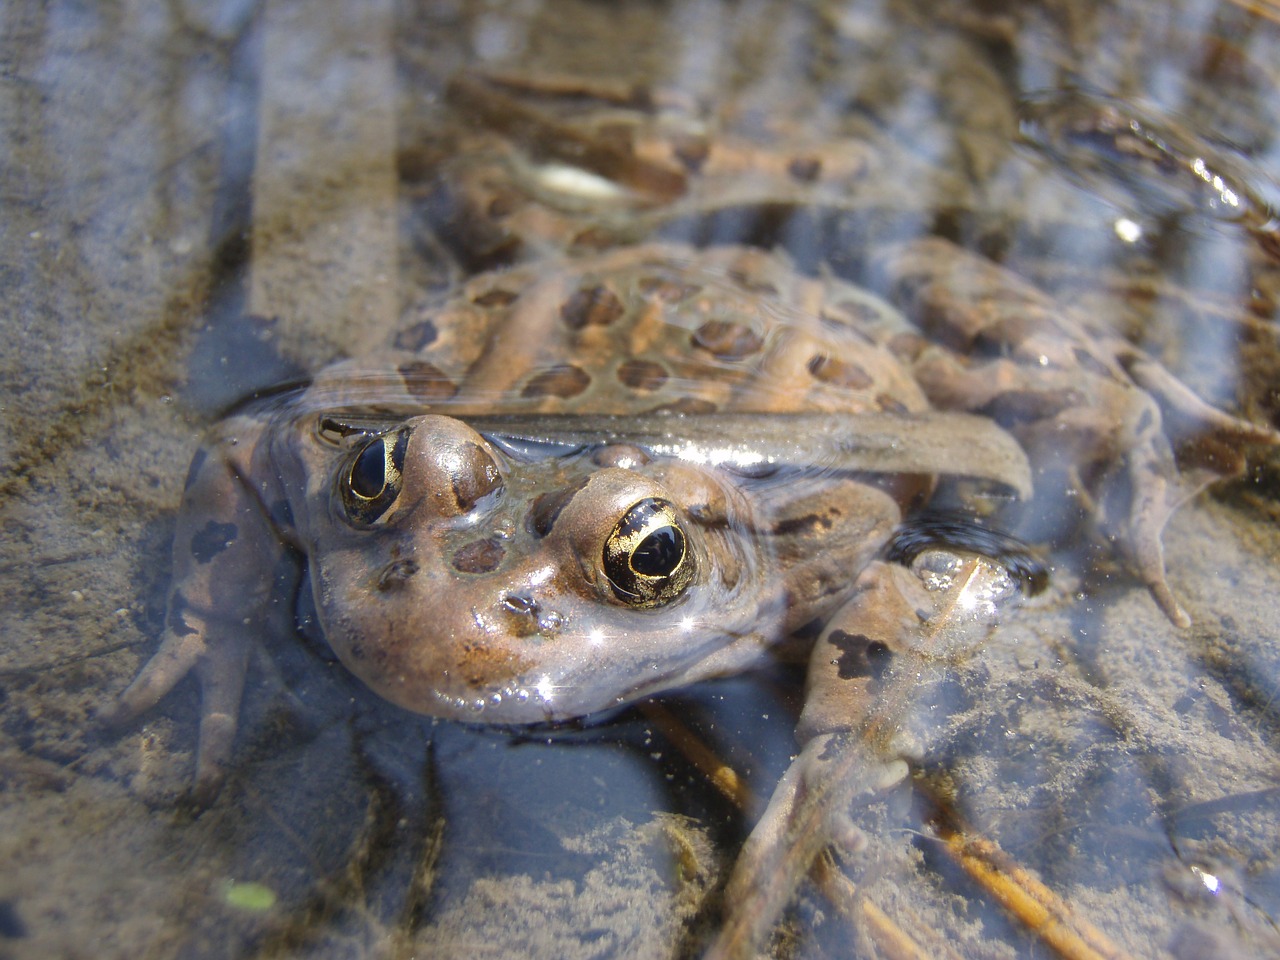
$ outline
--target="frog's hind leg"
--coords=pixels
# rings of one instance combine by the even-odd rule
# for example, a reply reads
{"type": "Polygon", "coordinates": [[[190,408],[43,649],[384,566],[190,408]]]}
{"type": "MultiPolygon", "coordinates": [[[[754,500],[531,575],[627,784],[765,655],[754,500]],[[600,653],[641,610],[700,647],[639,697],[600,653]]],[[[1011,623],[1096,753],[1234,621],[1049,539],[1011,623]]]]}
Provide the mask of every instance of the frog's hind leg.
{"type": "MultiPolygon", "coordinates": [[[[1041,477],[1060,477],[1062,495],[1074,490],[1078,505],[1088,507],[1105,539],[1115,542],[1127,567],[1147,588],[1164,613],[1179,627],[1190,624],[1167,582],[1161,535],[1168,519],[1185,501],[1216,480],[1240,475],[1245,465],[1244,447],[1278,442],[1277,434],[1212,408],[1145,352],[1066,309],[1010,271],[936,238],[890,247],[879,259],[885,280],[915,320],[939,344],[919,348],[908,359],[931,402],[940,407],[989,414],[1018,437],[1041,477]]],[[[1051,484],[1038,483],[1037,498],[1052,493],[1051,484]]]]}

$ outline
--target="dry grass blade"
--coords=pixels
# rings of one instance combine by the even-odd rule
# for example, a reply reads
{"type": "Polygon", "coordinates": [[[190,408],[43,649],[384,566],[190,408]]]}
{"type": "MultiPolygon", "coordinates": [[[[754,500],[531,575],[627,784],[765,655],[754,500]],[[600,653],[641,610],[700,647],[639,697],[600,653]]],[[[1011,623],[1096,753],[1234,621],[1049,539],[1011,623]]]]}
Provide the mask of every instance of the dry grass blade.
{"type": "Polygon", "coordinates": [[[939,832],[943,850],[991,896],[1065,960],[1128,960],[1129,955],[1116,946],[1105,934],[1076,914],[1069,904],[1007,855],[991,840],[944,827],[939,832]]]}
{"type": "Polygon", "coordinates": [[[661,732],[709,781],[724,796],[740,810],[748,809],[752,799],[749,788],[733,768],[723,762],[707,744],[668,710],[656,702],[648,701],[641,705],[641,711],[661,732]]]}
{"type": "Polygon", "coordinates": [[[1255,15],[1274,23],[1280,24],[1280,5],[1273,0],[1230,0],[1231,3],[1253,15],[1255,15]]]}

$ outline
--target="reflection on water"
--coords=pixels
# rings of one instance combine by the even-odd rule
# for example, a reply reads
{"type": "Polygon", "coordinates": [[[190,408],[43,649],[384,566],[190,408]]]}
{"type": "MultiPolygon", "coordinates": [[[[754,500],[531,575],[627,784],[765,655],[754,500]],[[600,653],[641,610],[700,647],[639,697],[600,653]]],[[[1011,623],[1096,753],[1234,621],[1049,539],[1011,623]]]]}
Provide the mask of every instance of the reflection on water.
{"type": "MultiPolygon", "coordinates": [[[[2,105],[7,414],[1,565],[12,609],[0,651],[0,956],[137,956],[701,956],[725,929],[718,955],[828,956],[1266,956],[1280,953],[1276,460],[1241,428],[1211,419],[1184,388],[1255,423],[1280,426],[1277,74],[1280,10],[1268,0],[1163,4],[756,3],[366,2],[320,11],[288,0],[122,9],[51,3],[6,11],[2,105]],[[337,663],[317,622],[330,600],[307,592],[264,609],[227,784],[208,810],[184,807],[200,722],[199,689],[189,682],[124,730],[103,731],[94,720],[170,629],[168,552],[189,458],[218,409],[387,342],[469,364],[466,338],[521,278],[635,243],[768,246],[829,289],[875,288],[975,361],[1021,360],[1034,345],[1050,367],[1060,341],[1035,339],[1048,302],[1027,286],[981,300],[978,261],[957,260],[939,294],[893,257],[919,236],[938,237],[998,262],[1072,310],[1073,360],[1100,378],[1128,378],[1160,399],[1169,441],[1124,421],[1149,451],[1147,471],[1070,460],[1095,421],[1016,434],[1038,464],[1036,490],[1064,488],[1064,502],[1019,510],[963,481],[948,485],[945,507],[979,505],[992,530],[1016,525],[1048,562],[1050,587],[992,625],[969,614],[953,543],[939,537],[948,579],[908,611],[934,625],[906,649],[839,622],[806,624],[775,664],[564,729],[488,729],[416,716],[382,702],[337,663]],[[1150,600],[1162,513],[1137,510],[1172,445],[1188,490],[1251,457],[1244,479],[1184,506],[1163,536],[1169,580],[1192,625],[1179,629],[1150,600]],[[962,342],[953,309],[966,291],[1005,324],[962,342]],[[822,656],[804,695],[805,648],[817,642],[822,656]],[[473,314],[440,304],[468,289],[473,314]]],[[[711,403],[751,339],[720,315],[718,328],[689,327],[721,353],[660,387],[711,403]]],[[[508,425],[481,429],[514,460],[539,461],[556,442],[590,457],[589,441],[508,425]]],[[[772,420],[751,450],[793,466],[816,436],[786,437],[772,420]]],[[[848,358],[804,356],[818,391],[860,381],[848,358]]],[[[865,329],[871,295],[858,292],[819,317],[829,330],[865,329]]],[[[1049,402],[1030,386],[980,412],[1020,423],[1049,402]]],[[[598,294],[569,311],[588,333],[608,327],[612,306],[598,294]]],[[[480,363],[494,382],[534,346],[515,339],[480,363]]],[[[784,315],[809,281],[800,276],[755,292],[784,315]]],[[[539,402],[565,388],[565,372],[545,371],[539,402]]],[[[662,369],[635,365],[625,375],[650,390],[662,369]]],[[[734,483],[784,483],[741,464],[734,483]]],[[[674,280],[644,294],[686,303],[674,280]]],[[[952,471],[1003,480],[1012,465],[952,471]]],[[[417,366],[417,388],[440,391],[442,379],[417,366]]],[[[726,266],[712,286],[751,283],[726,266]]],[[[632,414],[625,397],[588,412],[632,414]]]]}

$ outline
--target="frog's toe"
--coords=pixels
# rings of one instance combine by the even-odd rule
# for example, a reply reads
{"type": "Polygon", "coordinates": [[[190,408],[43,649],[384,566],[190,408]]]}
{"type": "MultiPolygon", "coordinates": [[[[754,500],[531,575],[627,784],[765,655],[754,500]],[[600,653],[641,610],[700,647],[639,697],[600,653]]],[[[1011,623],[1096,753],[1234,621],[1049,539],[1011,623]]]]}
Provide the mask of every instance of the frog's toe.
{"type": "Polygon", "coordinates": [[[1127,535],[1122,538],[1123,552],[1132,573],[1145,585],[1156,604],[1174,625],[1183,628],[1190,626],[1190,618],[1178,602],[1167,580],[1162,541],[1163,529],[1182,498],[1172,496],[1168,482],[1157,472],[1131,462],[1130,473],[1133,480],[1133,489],[1127,524],[1127,535]]]}
{"type": "Polygon", "coordinates": [[[204,713],[201,720],[195,778],[189,796],[190,803],[198,809],[206,808],[215,800],[225,782],[237,727],[235,714],[219,713],[204,713]]]}
{"type": "Polygon", "coordinates": [[[195,780],[191,797],[197,806],[207,806],[217,795],[225,779],[237,730],[239,711],[247,671],[249,644],[228,638],[219,643],[215,654],[200,659],[196,668],[201,687],[201,714],[195,780]]]}
{"type": "Polygon", "coordinates": [[[112,727],[127,724],[157,704],[184,677],[194,668],[205,648],[203,636],[193,634],[184,636],[170,635],[127,688],[118,695],[114,702],[99,712],[98,717],[103,724],[112,727]]]}
{"type": "Polygon", "coordinates": [[[117,698],[115,702],[98,713],[100,722],[109,727],[117,727],[128,723],[157,704],[189,673],[194,673],[201,690],[200,729],[195,781],[191,798],[196,807],[207,806],[216,796],[224,780],[236,733],[238,712],[247,670],[249,643],[235,633],[219,631],[212,646],[202,629],[183,635],[169,633],[159,649],[134,680],[117,698]]]}

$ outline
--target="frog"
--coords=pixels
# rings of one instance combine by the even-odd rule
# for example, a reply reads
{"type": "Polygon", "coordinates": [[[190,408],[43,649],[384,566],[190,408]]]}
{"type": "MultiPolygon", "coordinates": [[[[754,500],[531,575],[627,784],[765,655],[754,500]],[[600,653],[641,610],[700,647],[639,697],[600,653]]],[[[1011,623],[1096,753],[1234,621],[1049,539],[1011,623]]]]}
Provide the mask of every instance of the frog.
{"type": "Polygon", "coordinates": [[[850,604],[861,572],[879,564],[904,519],[928,507],[942,480],[962,478],[994,502],[1034,501],[1033,471],[1063,458],[1090,467],[1080,480],[1124,487],[1128,509],[1102,519],[1138,577],[1175,622],[1185,617],[1166,582],[1159,528],[1191,488],[1242,469],[1241,443],[1275,441],[1269,432],[1209,407],[1137,348],[1104,340],[992,263],[927,238],[882,252],[880,270],[917,322],[876,294],[836,277],[800,273],[784,253],[753,247],[647,243],[479,274],[372,353],[331,364],[306,384],[241,408],[211,428],[189,471],[174,538],[173,577],[161,646],[105,714],[117,726],[153,707],[184,677],[193,673],[202,693],[194,795],[215,796],[230,763],[250,652],[271,620],[282,563],[310,587],[321,631],[338,659],[367,687],[402,709],[470,723],[525,726],[599,715],[662,691],[751,669],[774,647],[850,604]],[[1198,473],[1180,474],[1162,424],[1162,405],[1197,425],[1198,473]]]}

